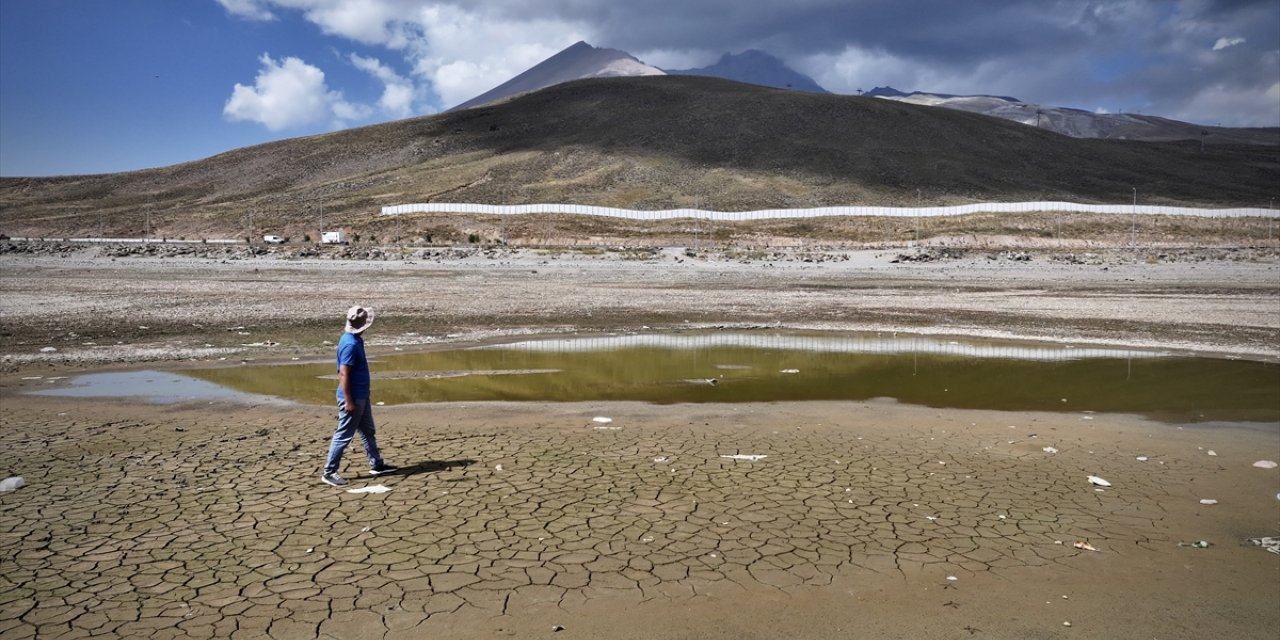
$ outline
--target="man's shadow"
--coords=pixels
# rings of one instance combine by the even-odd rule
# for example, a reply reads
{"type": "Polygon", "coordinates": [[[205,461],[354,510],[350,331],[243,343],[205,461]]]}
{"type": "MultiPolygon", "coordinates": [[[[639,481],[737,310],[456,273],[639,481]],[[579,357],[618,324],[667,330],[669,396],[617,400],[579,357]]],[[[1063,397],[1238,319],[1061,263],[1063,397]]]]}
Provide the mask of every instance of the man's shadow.
{"type": "Polygon", "coordinates": [[[393,476],[410,476],[425,473],[436,473],[457,468],[465,468],[477,462],[472,459],[462,459],[460,460],[448,460],[444,461],[430,460],[399,468],[397,471],[386,475],[393,476]]]}

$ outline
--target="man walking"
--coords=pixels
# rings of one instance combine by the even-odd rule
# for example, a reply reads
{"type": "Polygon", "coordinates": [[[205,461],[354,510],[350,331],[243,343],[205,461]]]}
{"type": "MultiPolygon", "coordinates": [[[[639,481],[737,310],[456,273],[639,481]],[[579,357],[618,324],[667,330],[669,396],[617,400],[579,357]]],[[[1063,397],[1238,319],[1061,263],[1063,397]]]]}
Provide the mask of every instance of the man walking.
{"type": "Polygon", "coordinates": [[[356,433],[360,434],[371,467],[370,473],[376,476],[393,472],[398,469],[385,463],[380,454],[375,437],[375,427],[370,404],[371,377],[366,359],[362,334],[373,324],[374,310],[359,306],[353,306],[347,311],[345,331],[338,343],[336,360],[338,375],[338,384],[336,395],[338,410],[338,424],[331,441],[321,481],[334,486],[341,486],[348,483],[337,472],[343,452],[356,433]]]}

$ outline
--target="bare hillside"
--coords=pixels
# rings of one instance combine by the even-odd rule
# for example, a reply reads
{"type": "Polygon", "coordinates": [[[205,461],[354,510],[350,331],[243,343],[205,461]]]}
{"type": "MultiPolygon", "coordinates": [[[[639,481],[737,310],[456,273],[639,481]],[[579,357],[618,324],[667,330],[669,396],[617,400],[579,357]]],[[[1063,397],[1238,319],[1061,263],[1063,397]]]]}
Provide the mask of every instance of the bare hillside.
{"type": "Polygon", "coordinates": [[[862,97],[807,94],[698,77],[640,77],[582,80],[559,85],[501,104],[244,148],[196,162],[130,173],[52,178],[6,178],[0,181],[0,233],[15,235],[103,233],[114,235],[141,235],[148,220],[157,236],[242,236],[251,212],[255,226],[289,233],[316,228],[320,213],[355,230],[371,223],[382,205],[412,202],[456,201],[504,204],[563,202],[649,209],[688,206],[724,210],[852,204],[949,204],[985,200],[1051,200],[1127,202],[1136,186],[1143,203],[1265,207],[1280,177],[1280,150],[1266,147],[1213,147],[1202,153],[1198,143],[1146,143],[1075,139],[984,116],[862,97]]]}

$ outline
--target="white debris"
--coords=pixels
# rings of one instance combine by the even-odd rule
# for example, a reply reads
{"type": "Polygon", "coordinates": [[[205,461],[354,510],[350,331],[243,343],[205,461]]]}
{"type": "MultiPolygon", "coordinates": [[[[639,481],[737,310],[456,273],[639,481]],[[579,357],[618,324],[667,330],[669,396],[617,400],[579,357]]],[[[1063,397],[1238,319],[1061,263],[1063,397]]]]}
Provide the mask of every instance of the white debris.
{"type": "Polygon", "coordinates": [[[1217,456],[1218,454],[1213,450],[1209,450],[1208,452],[1207,450],[1207,455],[1212,456],[1217,456]]]}
{"type": "Polygon", "coordinates": [[[784,369],[779,372],[785,374],[797,374],[799,373],[799,369],[784,369]]]}
{"type": "Polygon", "coordinates": [[[1277,462],[1268,460],[1260,460],[1256,462],[1251,466],[1264,469],[1272,469],[1278,467],[1277,462]]]}
{"type": "Polygon", "coordinates": [[[1140,456],[1136,457],[1136,460],[1140,462],[1145,462],[1149,460],[1150,459],[1146,456],[1140,456]]]}
{"type": "Polygon", "coordinates": [[[744,454],[722,455],[719,457],[728,459],[741,460],[754,462],[769,457],[766,455],[744,454]]]}
{"type": "Polygon", "coordinates": [[[498,471],[503,471],[504,469],[502,464],[496,464],[495,466],[495,470],[498,471]]]}
{"type": "Polygon", "coordinates": [[[1273,553],[1280,554],[1280,537],[1262,537],[1249,539],[1249,542],[1266,550],[1273,553]]]}
{"type": "Polygon", "coordinates": [[[1076,541],[1073,545],[1074,548],[1083,550],[1092,551],[1097,551],[1099,550],[1086,541],[1076,541]]]}
{"type": "Polygon", "coordinates": [[[20,476],[13,476],[0,481],[0,493],[11,492],[16,490],[26,485],[24,478],[20,476]]]}
{"type": "Polygon", "coordinates": [[[668,461],[670,459],[666,456],[660,456],[653,458],[653,462],[658,463],[664,463],[668,461]]]}
{"type": "Polygon", "coordinates": [[[39,349],[43,353],[49,353],[56,352],[57,348],[53,347],[49,346],[51,347],[46,347],[39,349]]]}
{"type": "Polygon", "coordinates": [[[947,576],[946,579],[953,582],[958,580],[959,579],[955,576],[947,576]]]}
{"type": "Polygon", "coordinates": [[[1112,486],[1111,483],[1101,477],[1090,475],[1087,480],[1092,484],[1098,486],[1104,487],[1108,487],[1112,486]]]}
{"type": "Polygon", "coordinates": [[[374,493],[384,493],[390,491],[390,488],[383,485],[373,485],[354,489],[347,490],[347,493],[357,494],[374,493]]]}
{"type": "Polygon", "coordinates": [[[1218,503],[1218,500],[1214,499],[1202,499],[1198,502],[1203,505],[1213,505],[1218,503]]]}
{"type": "Polygon", "coordinates": [[[610,423],[613,421],[611,418],[600,416],[593,418],[593,422],[604,424],[610,423]]]}
{"type": "Polygon", "coordinates": [[[1059,450],[1051,446],[1043,447],[1043,451],[1048,454],[1056,454],[1059,450]]]}

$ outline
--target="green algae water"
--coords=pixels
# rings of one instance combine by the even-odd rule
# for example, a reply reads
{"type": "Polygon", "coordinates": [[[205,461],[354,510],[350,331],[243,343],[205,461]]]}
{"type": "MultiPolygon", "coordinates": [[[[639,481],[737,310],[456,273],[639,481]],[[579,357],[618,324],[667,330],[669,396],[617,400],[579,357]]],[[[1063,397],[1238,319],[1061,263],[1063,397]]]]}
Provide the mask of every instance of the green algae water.
{"type": "MultiPolygon", "coordinates": [[[[1140,414],[1172,422],[1280,422],[1280,363],[1185,357],[1150,351],[1053,345],[1004,344],[919,337],[718,333],[695,335],[638,335],[542,340],[390,356],[372,360],[374,402],[389,404],[472,401],[638,401],[654,403],[725,403],[892,398],[900,402],[934,407],[1029,411],[1116,412],[1140,414]]],[[[337,380],[332,363],[208,369],[183,373],[245,393],[264,394],[307,403],[332,404],[337,380]]]]}

